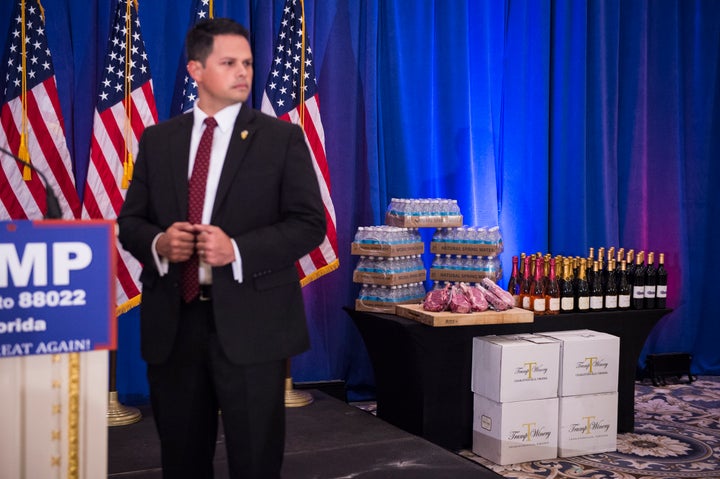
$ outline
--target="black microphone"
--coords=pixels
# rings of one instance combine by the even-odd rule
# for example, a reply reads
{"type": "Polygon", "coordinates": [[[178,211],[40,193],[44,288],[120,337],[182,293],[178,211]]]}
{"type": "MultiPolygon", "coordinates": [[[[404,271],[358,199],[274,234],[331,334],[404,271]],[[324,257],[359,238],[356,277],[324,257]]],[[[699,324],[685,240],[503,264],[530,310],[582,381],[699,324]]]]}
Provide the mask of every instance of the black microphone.
{"type": "Polygon", "coordinates": [[[7,149],[0,147],[0,151],[10,156],[20,163],[30,168],[40,176],[45,186],[46,194],[46,203],[47,207],[44,219],[62,219],[62,212],[58,200],[47,179],[42,172],[29,162],[24,160],[7,149]]]}

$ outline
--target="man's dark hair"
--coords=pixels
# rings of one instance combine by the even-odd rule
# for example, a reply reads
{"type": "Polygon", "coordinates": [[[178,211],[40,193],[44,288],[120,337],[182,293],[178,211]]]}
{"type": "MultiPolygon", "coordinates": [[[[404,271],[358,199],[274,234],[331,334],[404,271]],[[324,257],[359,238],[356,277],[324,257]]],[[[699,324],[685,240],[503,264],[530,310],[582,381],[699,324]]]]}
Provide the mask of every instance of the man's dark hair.
{"type": "Polygon", "coordinates": [[[250,43],[250,38],[248,30],[244,26],[229,18],[216,18],[212,19],[208,19],[197,22],[188,32],[186,36],[186,52],[188,61],[193,60],[199,61],[205,66],[205,61],[212,51],[214,42],[214,37],[218,35],[239,35],[245,37],[250,43]]]}

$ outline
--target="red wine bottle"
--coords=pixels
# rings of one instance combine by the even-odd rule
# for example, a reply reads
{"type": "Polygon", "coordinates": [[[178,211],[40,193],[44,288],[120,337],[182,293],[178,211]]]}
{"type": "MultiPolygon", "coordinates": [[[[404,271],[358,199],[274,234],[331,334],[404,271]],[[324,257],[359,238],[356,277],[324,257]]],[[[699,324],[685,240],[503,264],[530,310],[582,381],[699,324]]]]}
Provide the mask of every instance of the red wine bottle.
{"type": "Polygon", "coordinates": [[[668,273],[664,266],[664,253],[659,253],[659,262],[657,270],[656,304],[656,308],[666,309],[667,283],[668,273]]]}
{"type": "Polygon", "coordinates": [[[643,262],[644,251],[640,251],[637,255],[633,278],[633,292],[631,302],[631,309],[644,309],[645,279],[645,268],[643,262]]]}
{"type": "Polygon", "coordinates": [[[646,309],[652,309],[656,308],[656,298],[657,276],[657,271],[654,265],[654,252],[650,252],[648,255],[648,261],[645,272],[644,305],[646,309]]]}
{"type": "Polygon", "coordinates": [[[618,309],[629,309],[631,305],[632,288],[628,279],[628,274],[626,266],[626,260],[621,260],[620,275],[618,279],[618,309]]]}
{"type": "Polygon", "coordinates": [[[604,308],[607,310],[615,310],[618,306],[618,294],[616,277],[614,259],[609,259],[606,273],[607,275],[606,284],[604,292],[604,308]]]}

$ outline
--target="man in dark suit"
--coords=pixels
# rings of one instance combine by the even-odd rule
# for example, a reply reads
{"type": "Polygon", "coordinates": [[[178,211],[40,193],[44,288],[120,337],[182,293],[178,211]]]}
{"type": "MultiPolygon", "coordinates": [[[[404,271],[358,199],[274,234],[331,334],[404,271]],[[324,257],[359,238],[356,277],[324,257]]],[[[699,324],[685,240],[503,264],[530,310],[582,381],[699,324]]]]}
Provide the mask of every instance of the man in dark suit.
{"type": "Polygon", "coordinates": [[[283,458],[285,425],[284,394],[286,359],[309,348],[302,294],[295,261],[319,245],[325,235],[325,213],[314,171],[301,128],[254,111],[246,105],[254,73],[248,31],[230,19],[213,19],[197,23],[187,34],[188,71],[198,86],[198,100],[193,111],[146,129],[140,142],[133,180],[118,218],[120,243],[142,263],[141,350],[147,364],[152,406],[160,440],[164,478],[211,478],[220,410],[231,477],[278,478],[283,458]]]}

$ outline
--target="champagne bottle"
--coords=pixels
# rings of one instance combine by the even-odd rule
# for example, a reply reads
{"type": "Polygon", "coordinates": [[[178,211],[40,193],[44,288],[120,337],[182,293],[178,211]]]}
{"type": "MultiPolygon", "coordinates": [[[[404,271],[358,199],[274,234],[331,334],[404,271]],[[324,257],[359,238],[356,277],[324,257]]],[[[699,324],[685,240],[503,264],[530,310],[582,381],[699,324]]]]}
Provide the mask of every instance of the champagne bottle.
{"type": "Polygon", "coordinates": [[[575,256],[573,260],[573,278],[574,286],[576,286],[577,280],[579,276],[580,261],[580,257],[579,256],[575,256]]]}
{"type": "Polygon", "coordinates": [[[545,292],[546,302],[546,310],[547,314],[554,315],[560,312],[561,304],[561,298],[559,285],[556,276],[556,260],[552,257],[549,262],[549,273],[547,287],[545,292]]]}
{"type": "Polygon", "coordinates": [[[532,311],[538,315],[544,315],[546,312],[546,306],[545,291],[543,285],[543,257],[537,257],[536,260],[535,276],[531,288],[531,297],[532,311]]]}
{"type": "Polygon", "coordinates": [[[524,258],[523,269],[523,273],[522,280],[520,286],[520,299],[521,307],[530,311],[531,307],[531,268],[530,264],[531,256],[527,256],[524,258]]]}
{"type": "Polygon", "coordinates": [[[645,287],[644,283],[645,277],[645,272],[643,262],[644,251],[640,251],[636,257],[633,279],[633,291],[631,303],[632,309],[644,309],[644,299],[645,287]]]}
{"type": "Polygon", "coordinates": [[[605,290],[607,288],[607,284],[609,273],[611,266],[614,262],[615,248],[611,246],[607,251],[607,256],[606,260],[603,265],[603,281],[602,285],[605,290]]]}
{"type": "Polygon", "coordinates": [[[609,259],[607,270],[607,279],[604,294],[604,308],[607,310],[615,310],[618,306],[618,295],[614,259],[609,259]]]}
{"type": "Polygon", "coordinates": [[[645,270],[645,276],[644,305],[646,309],[652,309],[656,308],[656,298],[657,276],[657,271],[654,265],[654,252],[650,252],[648,255],[648,261],[645,270]]]}
{"type": "Polygon", "coordinates": [[[592,284],[593,276],[594,272],[593,271],[593,265],[595,261],[594,258],[589,256],[586,260],[586,278],[588,282],[588,286],[592,284]]]}
{"type": "Polygon", "coordinates": [[[513,255],[512,260],[512,272],[508,282],[507,290],[513,297],[515,307],[520,307],[520,280],[518,276],[518,257],[513,255]]]}
{"type": "Polygon", "coordinates": [[[589,287],[586,276],[586,259],[580,259],[579,275],[577,279],[576,292],[578,311],[582,312],[590,310],[590,302],[589,287]]]}
{"type": "Polygon", "coordinates": [[[593,261],[593,276],[590,285],[589,289],[590,295],[590,310],[602,310],[603,306],[603,291],[601,281],[601,274],[599,270],[599,265],[600,261],[593,261]]]}
{"type": "Polygon", "coordinates": [[[659,253],[659,262],[657,270],[656,304],[656,307],[664,309],[666,308],[667,287],[667,279],[668,273],[664,266],[664,253],[659,253]]]}
{"type": "Polygon", "coordinates": [[[628,280],[628,274],[625,260],[622,260],[621,263],[620,275],[618,279],[618,307],[621,309],[629,309],[631,304],[632,288],[628,280]]]}
{"type": "Polygon", "coordinates": [[[560,310],[564,313],[571,313],[575,308],[575,298],[574,283],[573,279],[571,261],[569,258],[565,258],[563,264],[563,280],[561,284],[561,306],[560,310]]]}

